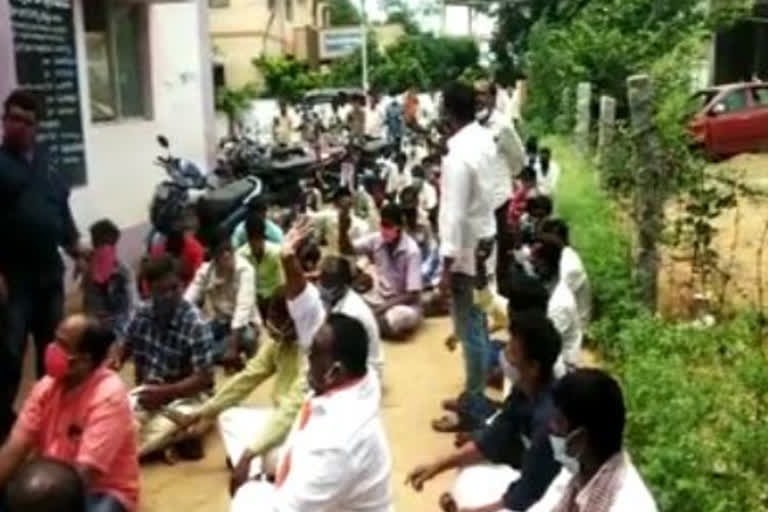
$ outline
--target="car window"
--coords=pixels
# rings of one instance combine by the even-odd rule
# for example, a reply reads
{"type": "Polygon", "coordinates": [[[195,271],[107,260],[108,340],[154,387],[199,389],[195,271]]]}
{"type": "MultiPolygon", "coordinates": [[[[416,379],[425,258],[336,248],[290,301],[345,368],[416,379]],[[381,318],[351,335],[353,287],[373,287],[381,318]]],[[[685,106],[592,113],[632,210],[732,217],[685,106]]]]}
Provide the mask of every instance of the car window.
{"type": "Polygon", "coordinates": [[[700,111],[708,105],[712,100],[716,94],[716,91],[704,90],[696,93],[691,97],[690,102],[690,106],[693,111],[696,112],[700,111]]]}
{"type": "Polygon", "coordinates": [[[761,106],[768,107],[768,86],[764,87],[757,87],[752,89],[753,100],[755,104],[761,106]]]}
{"type": "Polygon", "coordinates": [[[733,112],[746,109],[747,107],[747,100],[746,91],[742,90],[737,90],[728,94],[720,101],[725,107],[727,112],[733,112]]]}

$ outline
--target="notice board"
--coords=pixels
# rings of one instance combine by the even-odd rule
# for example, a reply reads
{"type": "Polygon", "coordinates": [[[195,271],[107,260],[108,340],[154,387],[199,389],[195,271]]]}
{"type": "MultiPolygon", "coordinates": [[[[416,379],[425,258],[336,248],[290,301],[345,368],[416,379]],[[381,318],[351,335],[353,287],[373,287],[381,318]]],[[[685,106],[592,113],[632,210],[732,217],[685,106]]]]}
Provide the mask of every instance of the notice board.
{"type": "Polygon", "coordinates": [[[78,77],[77,54],[73,16],[73,0],[9,0],[18,86],[36,93],[43,107],[38,136],[39,147],[46,155],[50,172],[60,173],[66,182],[72,185],[83,185],[86,181],[86,165],[78,77]]]}

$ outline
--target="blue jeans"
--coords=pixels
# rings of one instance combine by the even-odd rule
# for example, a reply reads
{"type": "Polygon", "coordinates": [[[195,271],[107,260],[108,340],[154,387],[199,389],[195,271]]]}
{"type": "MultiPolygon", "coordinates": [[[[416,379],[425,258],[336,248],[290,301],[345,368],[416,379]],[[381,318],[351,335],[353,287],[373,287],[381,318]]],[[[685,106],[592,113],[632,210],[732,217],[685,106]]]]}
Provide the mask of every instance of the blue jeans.
{"type": "MultiPolygon", "coordinates": [[[[212,320],[211,325],[214,337],[214,355],[216,362],[220,361],[229,347],[231,340],[231,332],[230,321],[224,321],[212,320]]],[[[256,334],[253,327],[247,326],[241,340],[240,350],[245,353],[248,358],[252,357],[256,350],[256,334]]]]}
{"type": "Polygon", "coordinates": [[[491,349],[487,327],[487,321],[485,313],[474,304],[473,292],[475,281],[474,277],[458,273],[453,273],[451,282],[452,302],[452,315],[455,333],[462,345],[466,376],[464,393],[460,402],[460,415],[463,421],[472,425],[481,424],[494,411],[484,393],[489,367],[489,360],[491,349]]]}

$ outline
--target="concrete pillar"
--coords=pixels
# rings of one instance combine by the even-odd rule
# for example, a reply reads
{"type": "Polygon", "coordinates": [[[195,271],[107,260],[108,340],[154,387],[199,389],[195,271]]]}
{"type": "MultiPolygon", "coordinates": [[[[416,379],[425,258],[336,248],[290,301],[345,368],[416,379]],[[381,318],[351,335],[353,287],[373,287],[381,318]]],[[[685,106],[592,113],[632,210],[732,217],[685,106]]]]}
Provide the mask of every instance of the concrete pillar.
{"type": "Polygon", "coordinates": [[[574,108],[573,95],[573,91],[571,87],[564,87],[561,93],[559,108],[559,111],[555,121],[556,125],[555,127],[558,133],[569,134],[573,129],[573,114],[574,108]]]}
{"type": "Polygon", "coordinates": [[[576,117],[575,136],[577,145],[583,152],[588,152],[589,150],[591,119],[591,109],[592,85],[586,81],[578,84],[577,90],[576,107],[576,117]]]}
{"type": "Polygon", "coordinates": [[[604,95],[600,97],[600,116],[598,128],[598,159],[602,158],[613,139],[615,131],[616,111],[616,100],[610,96],[604,95]]]}
{"type": "Polygon", "coordinates": [[[653,120],[654,105],[654,94],[651,80],[648,75],[636,75],[628,78],[627,82],[633,144],[637,157],[634,169],[635,185],[634,189],[636,213],[635,220],[637,228],[636,275],[640,288],[642,299],[652,312],[656,310],[658,289],[657,285],[659,260],[658,247],[663,227],[664,211],[664,200],[666,192],[664,173],[661,161],[660,142],[653,120]]]}

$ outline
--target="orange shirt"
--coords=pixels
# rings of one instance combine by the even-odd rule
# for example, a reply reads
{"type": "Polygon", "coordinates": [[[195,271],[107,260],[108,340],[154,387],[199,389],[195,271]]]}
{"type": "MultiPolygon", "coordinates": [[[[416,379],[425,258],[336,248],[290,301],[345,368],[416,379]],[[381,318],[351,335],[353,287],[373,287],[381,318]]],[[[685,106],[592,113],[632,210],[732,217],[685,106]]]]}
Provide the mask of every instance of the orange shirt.
{"type": "Polygon", "coordinates": [[[137,439],[133,414],[129,401],[127,389],[120,377],[114,372],[103,367],[96,370],[77,388],[67,391],[54,379],[46,376],[36,384],[26,401],[14,429],[13,436],[23,439],[33,444],[39,455],[61,460],[90,468],[95,475],[90,482],[89,492],[107,494],[114,497],[130,512],[137,510],[139,490],[139,475],[137,439]]]}

